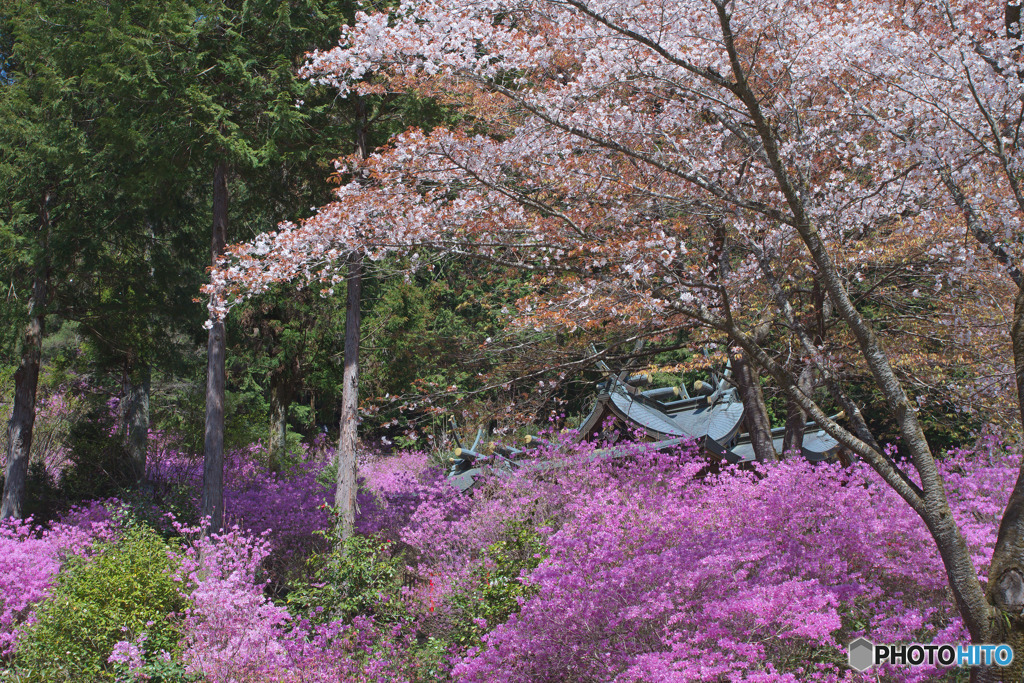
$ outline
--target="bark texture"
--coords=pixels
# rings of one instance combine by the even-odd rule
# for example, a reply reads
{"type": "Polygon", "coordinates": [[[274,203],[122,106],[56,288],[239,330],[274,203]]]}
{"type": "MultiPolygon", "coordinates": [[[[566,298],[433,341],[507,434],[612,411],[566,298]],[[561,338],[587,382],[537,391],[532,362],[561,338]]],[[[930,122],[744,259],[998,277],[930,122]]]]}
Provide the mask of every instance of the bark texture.
{"type": "Polygon", "coordinates": [[[0,519],[23,518],[24,497],[33,437],[33,430],[36,414],[36,397],[40,367],[42,342],[45,329],[45,310],[47,294],[46,272],[38,272],[35,278],[29,305],[30,319],[26,327],[20,364],[14,376],[15,390],[13,410],[7,427],[8,447],[2,505],[0,505],[0,519]]]}
{"type": "MultiPolygon", "coordinates": [[[[361,292],[363,269],[363,255],[358,252],[351,252],[348,267],[342,401],[335,508],[338,513],[338,524],[342,539],[348,539],[354,532],[355,518],[357,513],[356,452],[358,441],[358,406],[359,352],[361,332],[361,292]]],[[[355,136],[356,155],[365,160],[369,155],[369,120],[365,100],[360,97],[355,100],[356,117],[355,136]]]]}
{"type": "MultiPolygon", "coordinates": [[[[787,402],[787,415],[782,450],[782,456],[792,453],[801,454],[803,439],[807,417],[806,411],[793,399],[789,398],[787,402]]],[[[797,385],[799,389],[809,396],[813,390],[813,368],[807,364],[802,370],[798,378],[797,385]]]]}
{"type": "Polygon", "coordinates": [[[744,420],[750,436],[756,459],[760,462],[773,462],[778,460],[778,455],[775,450],[771,434],[771,426],[761,387],[759,374],[743,352],[732,356],[731,362],[735,378],[744,407],[744,420]]]}
{"type": "MultiPolygon", "coordinates": [[[[223,501],[223,471],[226,338],[223,321],[213,322],[208,334],[208,359],[204,451],[204,472],[201,502],[201,516],[209,518],[209,530],[214,531],[222,529],[224,516],[223,501]]],[[[222,162],[217,164],[214,172],[211,259],[212,264],[225,250],[228,219],[227,165],[222,162]]]]}
{"type": "Polygon", "coordinates": [[[269,452],[269,467],[272,472],[280,472],[286,456],[287,440],[287,416],[292,397],[292,385],[288,378],[276,374],[272,379],[270,390],[270,405],[271,413],[270,417],[269,452]]]}
{"type": "Polygon", "coordinates": [[[122,432],[126,451],[129,457],[135,478],[140,481],[145,478],[147,461],[148,436],[150,417],[150,404],[151,372],[148,364],[140,364],[137,368],[126,373],[122,406],[122,432]]]}
{"type": "Polygon", "coordinates": [[[335,500],[335,507],[339,516],[338,522],[342,538],[349,538],[354,532],[356,509],[356,453],[358,438],[358,386],[361,315],[360,305],[362,272],[362,255],[356,252],[350,255],[348,267],[347,296],[343,378],[343,390],[338,457],[337,486],[335,500]]]}

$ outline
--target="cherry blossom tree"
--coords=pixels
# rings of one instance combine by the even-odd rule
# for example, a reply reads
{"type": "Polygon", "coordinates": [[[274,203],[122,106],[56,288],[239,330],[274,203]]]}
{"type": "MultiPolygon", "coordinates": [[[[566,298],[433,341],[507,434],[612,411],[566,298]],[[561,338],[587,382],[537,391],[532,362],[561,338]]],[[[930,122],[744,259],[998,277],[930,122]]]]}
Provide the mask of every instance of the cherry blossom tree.
{"type": "MultiPolygon", "coordinates": [[[[1010,331],[1018,409],[1024,414],[1024,278],[1021,258],[1024,253],[1021,224],[1024,214],[1024,191],[1022,187],[1020,135],[1024,117],[1024,73],[1020,65],[1020,6],[1009,2],[1004,8],[993,4],[980,11],[947,12],[933,18],[935,28],[948,36],[943,42],[926,40],[927,32],[916,37],[917,57],[911,60],[909,51],[890,50],[878,64],[863,67],[873,76],[876,96],[859,104],[860,112],[876,123],[888,139],[902,143],[904,153],[940,179],[969,234],[996,265],[995,269],[1012,291],[1013,308],[1010,331]],[[1004,18],[1005,34],[995,30],[1004,18]],[[903,111],[896,113],[891,103],[899,102],[903,111]]],[[[998,540],[989,570],[986,594],[990,604],[1019,618],[1024,597],[1024,522],[1020,511],[1024,501],[1024,472],[1022,468],[999,527],[998,540]]],[[[979,268],[978,262],[965,260],[961,268],[979,268]]]]}
{"type": "MultiPolygon", "coordinates": [[[[459,127],[406,131],[364,162],[369,178],[339,187],[336,200],[306,221],[230,249],[210,287],[215,317],[274,282],[297,279],[332,284],[343,279],[344,255],[361,248],[372,260],[393,251],[444,250],[528,269],[545,288],[519,302],[520,324],[574,331],[609,321],[664,330],[686,327],[711,331],[785,392],[791,403],[866,462],[924,520],[942,558],[954,599],[974,642],[1008,641],[1024,647],[1024,483],[1018,483],[1005,514],[986,584],[950,512],[945,487],[920,419],[916,365],[1013,340],[1018,386],[1024,384],[1024,351],[1018,241],[1022,202],[1016,145],[1021,119],[1019,40],[1002,4],[871,2],[828,7],[795,0],[486,0],[416,0],[389,14],[360,14],[335,49],[310,55],[306,75],[337,87],[341,94],[410,90],[460,106],[465,116],[459,127]],[[851,367],[865,373],[897,424],[905,460],[897,463],[872,432],[843,380],[851,367]],[[969,316],[989,308],[991,325],[980,326],[969,316]],[[846,409],[842,424],[826,414],[831,403],[846,409]],[[936,349],[913,339],[951,340],[936,349]],[[827,395],[812,390],[814,376],[827,395]]],[[[1004,370],[1005,347],[990,362],[991,375],[1004,370]]],[[[978,671],[977,676],[1019,677],[1020,671],[978,671]]]]}

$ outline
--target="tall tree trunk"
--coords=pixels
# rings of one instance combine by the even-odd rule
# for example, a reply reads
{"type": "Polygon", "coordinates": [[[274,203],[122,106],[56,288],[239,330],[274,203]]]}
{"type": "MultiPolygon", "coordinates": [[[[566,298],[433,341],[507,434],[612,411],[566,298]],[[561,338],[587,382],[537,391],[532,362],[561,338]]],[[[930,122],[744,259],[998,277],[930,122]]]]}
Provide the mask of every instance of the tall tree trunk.
{"type": "Polygon", "coordinates": [[[339,516],[338,524],[343,539],[350,537],[354,532],[356,509],[356,451],[358,435],[358,359],[360,340],[361,312],[360,307],[362,268],[362,255],[354,251],[349,258],[344,356],[343,390],[338,458],[337,485],[335,503],[339,516]]]}
{"type": "Polygon", "coordinates": [[[3,497],[0,506],[0,519],[19,518],[23,516],[24,499],[36,412],[36,398],[41,361],[42,340],[45,332],[45,310],[47,305],[49,268],[47,252],[50,228],[49,206],[51,199],[51,193],[46,191],[41,202],[38,229],[42,244],[42,252],[37,258],[32,289],[28,305],[29,321],[26,326],[20,365],[14,376],[15,384],[14,404],[7,431],[8,445],[3,497]]]}
{"type": "Polygon", "coordinates": [[[292,396],[292,383],[283,371],[274,375],[271,380],[270,393],[270,403],[271,407],[268,455],[268,467],[273,472],[280,472],[285,459],[287,444],[287,415],[292,396]]]}
{"type": "Polygon", "coordinates": [[[8,423],[7,435],[8,441],[6,470],[0,519],[19,518],[23,516],[24,499],[36,412],[36,398],[41,360],[41,349],[45,326],[45,312],[47,292],[47,281],[44,267],[35,276],[29,306],[30,319],[26,327],[20,365],[14,376],[15,388],[13,411],[8,423]]]}
{"type": "MultiPolygon", "coordinates": [[[[1024,600],[1024,462],[1022,464],[998,529],[997,539],[989,569],[986,595],[991,605],[1000,611],[1003,618],[993,620],[993,633],[990,642],[1004,642],[1013,646],[1015,657],[1012,666],[1004,669],[994,667],[978,671],[971,679],[977,681],[1024,681],[1024,600]]],[[[1024,289],[1018,288],[1015,303],[1011,335],[1016,385],[1021,422],[1024,426],[1024,289]]]]}
{"type": "MultiPolygon", "coordinates": [[[[791,213],[791,223],[814,262],[823,289],[834,305],[834,311],[847,325],[874,380],[898,426],[901,439],[911,456],[911,462],[918,475],[920,484],[906,481],[885,457],[859,443],[857,452],[918,512],[929,529],[941,557],[958,610],[973,641],[981,644],[990,633],[993,611],[980,582],[966,542],[951,513],[940,473],[918,418],[916,407],[911,401],[872,325],[857,308],[836,265],[806,201],[801,179],[793,175],[782,151],[776,128],[762,109],[762,99],[751,86],[731,23],[732,17],[727,3],[715,3],[715,10],[722,28],[723,44],[728,55],[737,97],[743,102],[779,191],[791,213]]],[[[759,365],[770,370],[780,384],[792,395],[796,394],[792,378],[746,335],[735,335],[743,338],[743,348],[757,359],[759,365]]],[[[804,406],[819,424],[836,427],[809,399],[804,406]]],[[[847,438],[848,445],[853,445],[853,438],[847,438]]]]}
{"type": "Polygon", "coordinates": [[[778,460],[778,455],[775,450],[771,434],[771,426],[762,392],[758,373],[743,351],[732,356],[732,366],[740,395],[744,405],[744,418],[757,461],[762,462],[773,462],[778,460]]]}
{"type": "MultiPolygon", "coordinates": [[[[744,407],[744,419],[746,428],[750,436],[756,459],[760,462],[769,462],[779,460],[772,441],[770,420],[768,418],[758,374],[743,351],[730,357],[733,373],[744,407]]],[[[730,248],[725,224],[721,217],[716,215],[708,219],[712,232],[711,272],[721,281],[731,271],[730,260],[730,248]]],[[[758,336],[767,332],[759,331],[758,336]]]]}
{"type": "MultiPolygon", "coordinates": [[[[209,518],[209,529],[214,532],[222,528],[224,519],[223,498],[223,471],[224,437],[225,369],[226,344],[224,323],[216,320],[209,329],[204,452],[204,473],[201,503],[201,516],[209,518]]],[[[223,161],[215,166],[213,193],[213,217],[211,255],[213,264],[225,250],[228,219],[227,166],[223,161]]]]}
{"type": "MultiPolygon", "coordinates": [[[[361,331],[361,292],[363,265],[362,253],[352,252],[349,257],[347,288],[342,407],[341,413],[336,496],[335,507],[339,516],[338,523],[342,540],[353,536],[357,510],[356,451],[358,440],[358,391],[359,351],[361,331]]],[[[369,133],[368,114],[364,98],[358,96],[355,101],[355,143],[357,156],[364,161],[369,155],[369,133]]]]}
{"type": "Polygon", "coordinates": [[[148,363],[138,363],[136,367],[131,369],[126,373],[121,415],[125,447],[136,479],[140,481],[145,479],[150,415],[150,403],[151,371],[148,363]]]}
{"type": "MultiPolygon", "coordinates": [[[[787,414],[782,451],[783,456],[794,451],[798,456],[801,452],[805,426],[807,419],[807,412],[794,400],[790,397],[787,402],[787,414]]],[[[810,397],[813,388],[813,367],[808,363],[802,370],[797,381],[797,388],[810,397]]]]}

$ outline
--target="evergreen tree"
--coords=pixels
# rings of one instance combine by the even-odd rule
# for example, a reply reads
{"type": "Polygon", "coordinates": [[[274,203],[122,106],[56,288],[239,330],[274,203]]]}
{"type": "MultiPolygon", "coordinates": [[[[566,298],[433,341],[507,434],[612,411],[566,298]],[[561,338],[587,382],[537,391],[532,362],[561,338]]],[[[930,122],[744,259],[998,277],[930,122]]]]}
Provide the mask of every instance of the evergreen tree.
{"type": "MultiPolygon", "coordinates": [[[[295,209],[296,196],[309,207],[309,187],[319,186],[327,172],[322,160],[336,156],[343,131],[334,124],[331,99],[295,74],[306,52],[336,42],[338,29],[353,12],[348,2],[297,0],[293,2],[214,0],[197,5],[196,29],[198,33],[195,83],[187,90],[186,110],[196,136],[192,149],[213,181],[211,260],[216,261],[227,241],[230,206],[228,190],[229,179],[233,179],[244,197],[258,197],[268,222],[245,225],[250,234],[272,227],[295,209]],[[306,170],[311,167],[321,172],[320,178],[306,170]]],[[[215,321],[209,329],[202,515],[211,518],[211,528],[219,528],[223,519],[223,469],[226,338],[223,324],[215,321]]]]}
{"type": "MultiPolygon", "coordinates": [[[[337,154],[337,140],[352,137],[336,120],[331,97],[294,75],[307,50],[333,43],[349,7],[345,2],[84,2],[1,0],[0,14],[5,80],[0,92],[0,118],[6,122],[0,146],[0,257],[13,276],[10,285],[21,306],[15,409],[9,428],[9,449],[3,515],[19,516],[31,437],[41,344],[47,310],[78,321],[98,343],[104,366],[118,370],[124,382],[122,423],[137,475],[144,471],[149,367],[175,331],[198,325],[203,313],[191,301],[203,276],[198,224],[214,210],[214,254],[226,238],[228,208],[246,236],[266,229],[325,198],[328,159],[337,154]],[[229,186],[237,203],[228,205],[229,186]]],[[[204,511],[220,520],[219,474],[224,422],[213,417],[204,511]]],[[[223,359],[223,329],[211,355],[223,359]]],[[[215,362],[211,378],[223,377],[215,362]]]]}

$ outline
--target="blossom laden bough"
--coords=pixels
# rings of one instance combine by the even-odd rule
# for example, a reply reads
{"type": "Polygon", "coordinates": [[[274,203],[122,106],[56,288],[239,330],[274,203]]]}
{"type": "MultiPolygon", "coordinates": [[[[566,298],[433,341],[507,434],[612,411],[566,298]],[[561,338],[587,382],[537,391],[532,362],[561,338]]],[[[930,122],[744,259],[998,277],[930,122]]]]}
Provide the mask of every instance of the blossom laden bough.
{"type": "MultiPolygon", "coordinates": [[[[308,220],[255,245],[239,245],[214,277],[212,310],[222,315],[236,298],[286,279],[336,283],[335,255],[357,247],[376,258],[392,251],[429,248],[520,266],[536,273],[548,292],[520,301],[522,324],[576,329],[601,321],[656,329],[684,325],[714,331],[775,381],[797,407],[874,468],[931,529],[961,613],[974,641],[987,642],[1004,628],[997,596],[986,595],[962,534],[948,512],[947,490],[915,408],[918,377],[903,367],[916,358],[943,359],[915,339],[984,337],[982,348],[1005,348],[989,361],[973,342],[952,347],[978,365],[1006,369],[1006,324],[984,331],[958,312],[994,300],[1010,320],[1009,297],[1020,254],[1019,113],[1018,40],[1001,34],[1005,5],[958,2],[919,6],[874,2],[830,9],[800,1],[644,0],[476,2],[407,1],[395,15],[360,15],[335,49],[311,55],[306,74],[337,85],[342,93],[394,89],[441,97],[466,114],[456,127],[404,132],[363,164],[364,178],[340,186],[336,200],[308,220]],[[881,448],[842,381],[851,366],[869,376],[897,423],[908,463],[897,463],[881,448]],[[848,426],[836,423],[796,379],[809,366],[848,414],[848,426]],[[891,324],[866,314],[866,301],[895,310],[891,324]],[[800,310],[807,282],[818,293],[811,316],[800,310]],[[922,285],[930,290],[927,313],[920,307],[922,285]],[[764,326],[773,331],[775,346],[765,344],[764,326]]],[[[1024,323],[1016,349],[1024,359],[1024,323]]],[[[1024,548],[1017,548],[1014,562],[1024,567],[1024,548]]]]}

